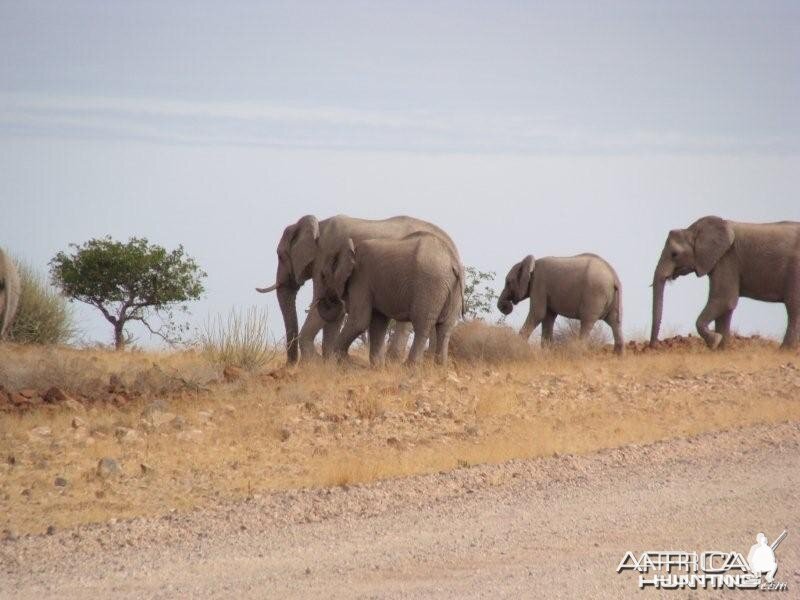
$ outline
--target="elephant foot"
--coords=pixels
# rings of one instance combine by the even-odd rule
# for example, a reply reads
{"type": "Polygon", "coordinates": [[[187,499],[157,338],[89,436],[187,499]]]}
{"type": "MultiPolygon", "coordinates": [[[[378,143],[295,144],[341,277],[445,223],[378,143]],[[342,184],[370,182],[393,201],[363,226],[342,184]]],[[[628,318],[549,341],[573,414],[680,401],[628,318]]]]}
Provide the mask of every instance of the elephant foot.
{"type": "Polygon", "coordinates": [[[721,334],[714,332],[709,332],[708,336],[706,339],[707,346],[712,350],[716,350],[720,345],[722,343],[723,337],[721,334]]]}

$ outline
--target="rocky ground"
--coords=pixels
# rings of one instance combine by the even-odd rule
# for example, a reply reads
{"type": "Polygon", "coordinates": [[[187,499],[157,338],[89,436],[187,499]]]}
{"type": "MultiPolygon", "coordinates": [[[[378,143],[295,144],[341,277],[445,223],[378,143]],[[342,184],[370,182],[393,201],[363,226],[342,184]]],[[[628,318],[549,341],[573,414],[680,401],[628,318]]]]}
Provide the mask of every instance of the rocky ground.
{"type": "MultiPolygon", "coordinates": [[[[357,486],[273,493],[243,502],[218,504],[184,514],[126,520],[4,541],[0,547],[0,596],[18,598],[71,597],[263,597],[476,598],[480,597],[619,598],[637,594],[636,575],[615,572],[624,552],[649,549],[730,550],[746,552],[760,530],[772,538],[785,528],[790,534],[777,553],[780,568],[775,579],[789,584],[789,595],[800,589],[800,535],[797,530],[800,500],[800,422],[701,435],[643,446],[634,445],[587,455],[522,460],[357,486]]],[[[696,592],[704,597],[718,597],[714,592],[696,592]]]]}

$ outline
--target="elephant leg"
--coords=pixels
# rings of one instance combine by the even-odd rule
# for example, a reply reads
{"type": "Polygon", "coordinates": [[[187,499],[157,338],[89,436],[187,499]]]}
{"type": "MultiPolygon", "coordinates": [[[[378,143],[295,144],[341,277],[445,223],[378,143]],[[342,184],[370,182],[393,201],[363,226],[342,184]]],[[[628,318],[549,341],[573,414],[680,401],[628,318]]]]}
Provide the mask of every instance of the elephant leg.
{"type": "Polygon", "coordinates": [[[414,322],[414,339],[405,365],[412,366],[418,364],[424,355],[425,349],[430,336],[431,330],[434,325],[433,320],[422,321],[414,322]]]}
{"type": "Polygon", "coordinates": [[[315,306],[307,315],[299,334],[299,343],[302,360],[312,360],[319,357],[314,346],[314,341],[318,333],[325,326],[325,322],[319,314],[315,306]]]}
{"type": "Polygon", "coordinates": [[[709,326],[710,322],[726,314],[731,313],[733,309],[729,307],[727,302],[716,298],[711,298],[706,305],[696,320],[696,327],[699,334],[710,349],[716,349],[722,341],[723,337],[720,333],[710,331],[709,326]]]}
{"type": "Polygon", "coordinates": [[[614,353],[618,355],[624,355],[624,340],[621,328],[621,322],[617,319],[607,319],[607,323],[611,329],[614,341],[614,353]]]}
{"type": "Polygon", "coordinates": [[[550,312],[549,310],[542,322],[542,338],[541,342],[543,347],[546,345],[552,344],[553,337],[554,323],[558,313],[550,312]]]}
{"type": "Polygon", "coordinates": [[[333,322],[324,322],[323,328],[322,345],[322,354],[324,358],[330,358],[334,352],[336,340],[342,328],[342,325],[345,319],[345,315],[343,313],[342,316],[337,320],[333,322]]]}
{"type": "Polygon", "coordinates": [[[334,352],[338,360],[344,359],[348,354],[349,348],[358,336],[360,335],[369,327],[371,319],[371,309],[368,311],[363,311],[357,314],[349,313],[342,330],[336,339],[334,352]]]}
{"type": "Polygon", "coordinates": [[[436,343],[436,351],[435,360],[438,365],[447,365],[449,342],[454,324],[449,322],[445,322],[437,324],[435,329],[436,343]]]}
{"type": "Polygon", "coordinates": [[[391,336],[386,356],[387,360],[394,362],[398,362],[402,360],[406,351],[409,338],[412,330],[412,326],[410,322],[395,322],[395,327],[391,336]]]}
{"type": "Polygon", "coordinates": [[[546,315],[545,311],[539,311],[535,309],[532,302],[527,318],[520,331],[520,335],[527,341],[532,333],[540,324],[546,315]]]}
{"type": "Polygon", "coordinates": [[[722,336],[720,344],[720,348],[723,349],[727,348],[729,344],[731,331],[731,323],[733,311],[731,310],[725,312],[715,319],[714,331],[722,336]]]}
{"type": "Polygon", "coordinates": [[[380,313],[373,313],[369,327],[369,350],[370,364],[373,366],[382,366],[384,361],[384,351],[386,334],[389,322],[389,319],[380,313]]]}
{"type": "Polygon", "coordinates": [[[800,340],[800,301],[792,302],[788,300],[786,304],[788,320],[787,328],[783,342],[781,347],[785,349],[796,349],[800,340]]]}
{"type": "Polygon", "coordinates": [[[580,323],[580,331],[579,336],[580,340],[585,341],[589,336],[596,323],[596,319],[582,319],[580,323]]]}

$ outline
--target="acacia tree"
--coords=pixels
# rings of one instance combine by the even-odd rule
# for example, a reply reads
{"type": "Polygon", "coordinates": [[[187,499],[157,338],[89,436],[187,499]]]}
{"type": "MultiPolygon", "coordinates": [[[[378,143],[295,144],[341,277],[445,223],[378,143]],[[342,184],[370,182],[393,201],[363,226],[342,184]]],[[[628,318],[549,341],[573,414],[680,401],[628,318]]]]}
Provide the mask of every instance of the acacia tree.
{"type": "Polygon", "coordinates": [[[139,321],[152,333],[171,343],[178,341],[181,332],[189,326],[176,322],[174,311],[187,311],[185,302],[197,299],[204,291],[202,280],[206,275],[192,258],[186,255],[182,246],[170,252],[144,238],[130,238],[126,244],[107,237],[87,241],[81,245],[71,243],[72,253],[59,252],[50,262],[51,281],[71,300],[76,300],[96,307],[113,326],[115,346],[118,351],[126,344],[125,325],[131,321],[139,321]],[[153,327],[153,318],[158,318],[161,324],[158,328],[153,327]]]}
{"type": "Polygon", "coordinates": [[[472,319],[481,318],[490,313],[494,305],[497,295],[490,285],[493,281],[496,273],[491,271],[487,272],[481,271],[474,267],[468,266],[465,268],[464,303],[464,311],[466,316],[472,319]]]}

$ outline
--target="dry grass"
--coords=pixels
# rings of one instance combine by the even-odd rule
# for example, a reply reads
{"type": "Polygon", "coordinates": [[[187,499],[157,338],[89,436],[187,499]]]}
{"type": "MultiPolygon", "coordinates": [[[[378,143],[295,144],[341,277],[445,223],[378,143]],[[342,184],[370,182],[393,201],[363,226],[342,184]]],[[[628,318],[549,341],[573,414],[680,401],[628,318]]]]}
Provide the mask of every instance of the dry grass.
{"type": "Polygon", "coordinates": [[[225,318],[219,315],[215,318],[210,318],[200,333],[198,343],[207,359],[220,368],[231,366],[243,368],[251,371],[262,367],[276,358],[277,352],[274,344],[270,338],[268,324],[268,314],[265,308],[252,307],[244,311],[232,308],[225,318]]]}
{"type": "Polygon", "coordinates": [[[458,323],[453,332],[450,343],[449,350],[453,358],[472,362],[500,363],[516,360],[523,360],[532,356],[532,350],[529,344],[524,340],[510,327],[503,325],[493,325],[477,319],[458,323]]]}
{"type": "MultiPolygon", "coordinates": [[[[800,357],[764,346],[741,346],[720,354],[695,347],[619,358],[596,352],[576,358],[529,348],[525,359],[498,364],[473,360],[443,370],[426,363],[418,372],[395,366],[375,371],[320,363],[309,368],[256,372],[235,383],[209,383],[210,393],[148,395],[120,409],[99,404],[80,414],[58,409],[0,416],[0,527],[22,532],[144,514],[158,514],[279,489],[352,484],[384,478],[451,469],[512,458],[577,453],[752,424],[800,419],[800,357]],[[167,410],[184,420],[179,430],[171,424],[151,427],[142,413],[156,397],[168,401],[167,410]],[[101,457],[114,457],[124,468],[121,477],[105,480],[96,476],[96,464],[101,457]],[[135,427],[138,439],[128,443],[114,435],[118,427],[135,427]],[[52,434],[39,437],[33,429],[48,426],[52,434]],[[68,479],[65,487],[54,486],[56,476],[68,479]],[[87,423],[73,428],[75,415],[87,423]]],[[[78,390],[113,373],[123,373],[131,382],[157,365],[162,372],[209,377],[207,362],[197,353],[146,354],[6,347],[0,347],[5,387],[70,381],[78,390]],[[41,365],[62,365],[52,372],[41,365]]]]}

